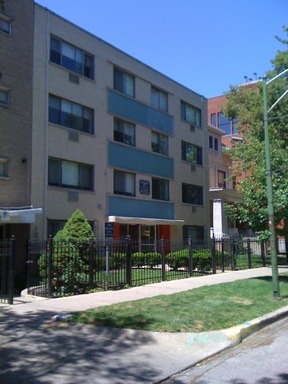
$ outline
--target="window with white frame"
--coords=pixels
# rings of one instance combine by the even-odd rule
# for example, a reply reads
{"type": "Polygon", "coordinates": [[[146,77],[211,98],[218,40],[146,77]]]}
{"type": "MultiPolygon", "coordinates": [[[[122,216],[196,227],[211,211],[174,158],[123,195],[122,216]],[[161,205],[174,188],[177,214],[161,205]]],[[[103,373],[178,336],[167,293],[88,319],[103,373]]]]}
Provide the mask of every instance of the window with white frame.
{"type": "Polygon", "coordinates": [[[2,89],[0,89],[0,106],[5,106],[5,107],[9,106],[10,102],[9,93],[9,91],[2,89]]]}
{"type": "Polygon", "coordinates": [[[117,68],[114,68],[114,89],[129,96],[134,97],[135,97],[135,77],[117,68]]]}
{"type": "Polygon", "coordinates": [[[182,141],[182,159],[191,163],[194,164],[202,165],[202,148],[193,144],[182,141]]]}
{"type": "Polygon", "coordinates": [[[72,128],[92,134],[94,130],[93,123],[93,110],[76,103],[63,99],[57,97],[49,94],[49,122],[72,128]]]}
{"type": "Polygon", "coordinates": [[[51,36],[50,39],[50,58],[51,62],[58,64],[63,67],[68,69],[90,79],[94,79],[94,56],[70,44],[65,42],[58,38],[51,36]]]}
{"type": "Polygon", "coordinates": [[[135,124],[116,118],[114,118],[114,140],[120,142],[134,146],[135,146],[135,124]]]}
{"type": "Polygon", "coordinates": [[[52,186],[57,186],[67,188],[71,188],[83,190],[93,191],[93,166],[91,165],[69,161],[64,160],[56,158],[49,158],[48,173],[48,184],[52,186]]]}
{"type": "Polygon", "coordinates": [[[7,178],[8,176],[8,160],[4,158],[1,158],[0,156],[0,178],[7,178]]]}
{"type": "Polygon", "coordinates": [[[191,124],[196,126],[201,127],[201,110],[185,102],[181,101],[181,118],[191,124]]]}
{"type": "Polygon", "coordinates": [[[135,196],[135,174],[127,172],[116,170],[114,170],[114,193],[117,194],[131,196],[135,196]]]}
{"type": "Polygon", "coordinates": [[[152,178],[152,199],[163,200],[169,201],[169,181],[165,179],[156,178],[152,178]]]}
{"type": "Polygon", "coordinates": [[[151,89],[151,104],[160,110],[167,112],[168,112],[168,94],[165,92],[157,88],[152,86],[151,89]]]}
{"type": "Polygon", "coordinates": [[[151,134],[151,147],[153,152],[159,153],[164,155],[168,155],[168,136],[152,131],[151,134]]]}
{"type": "Polygon", "coordinates": [[[11,35],[11,20],[10,20],[7,18],[0,15],[0,32],[4,33],[8,35],[11,35]]]}

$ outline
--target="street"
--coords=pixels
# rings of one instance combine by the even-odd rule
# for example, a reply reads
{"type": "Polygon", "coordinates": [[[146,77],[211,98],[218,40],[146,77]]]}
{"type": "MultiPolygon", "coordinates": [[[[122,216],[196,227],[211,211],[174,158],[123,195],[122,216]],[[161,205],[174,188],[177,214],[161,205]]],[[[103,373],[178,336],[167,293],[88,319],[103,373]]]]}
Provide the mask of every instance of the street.
{"type": "Polygon", "coordinates": [[[224,352],[198,365],[175,376],[164,382],[166,384],[222,384],[226,383],[233,384],[288,384],[288,364],[287,362],[288,348],[287,338],[288,334],[288,319],[286,318],[273,324],[254,334],[235,347],[224,352]]]}

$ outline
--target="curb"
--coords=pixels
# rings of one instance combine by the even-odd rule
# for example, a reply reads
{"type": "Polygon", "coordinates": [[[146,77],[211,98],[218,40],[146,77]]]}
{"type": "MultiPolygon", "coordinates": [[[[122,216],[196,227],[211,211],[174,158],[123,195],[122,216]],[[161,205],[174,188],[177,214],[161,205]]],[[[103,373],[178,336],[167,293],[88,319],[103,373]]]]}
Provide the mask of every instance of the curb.
{"type": "Polygon", "coordinates": [[[284,318],[288,316],[288,305],[277,310],[241,324],[230,328],[219,331],[222,336],[227,339],[230,343],[227,347],[221,348],[216,352],[209,354],[204,358],[200,359],[189,366],[180,370],[169,376],[156,382],[153,382],[153,384],[162,384],[169,383],[169,379],[186,371],[187,370],[192,368],[208,359],[213,357],[239,344],[246,338],[256,332],[267,326],[284,318]]]}
{"type": "Polygon", "coordinates": [[[269,325],[287,316],[288,316],[288,306],[286,306],[265,315],[243,323],[234,327],[229,328],[222,331],[223,336],[226,336],[232,342],[231,347],[240,343],[246,338],[252,334],[269,325]]]}

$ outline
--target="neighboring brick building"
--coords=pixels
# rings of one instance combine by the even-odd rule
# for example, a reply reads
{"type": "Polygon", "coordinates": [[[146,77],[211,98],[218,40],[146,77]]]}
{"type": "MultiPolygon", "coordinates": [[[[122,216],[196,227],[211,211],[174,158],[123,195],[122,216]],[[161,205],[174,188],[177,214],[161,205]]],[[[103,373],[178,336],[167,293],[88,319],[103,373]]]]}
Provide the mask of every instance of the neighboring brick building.
{"type": "Polygon", "coordinates": [[[34,2],[29,0],[1,1],[0,6],[0,128],[0,240],[14,235],[18,240],[17,244],[19,248],[17,265],[25,263],[25,242],[30,234],[30,223],[35,222],[35,214],[42,210],[31,208],[31,170],[32,148],[32,100],[33,96],[32,89],[33,70],[34,2]]]}
{"type": "Polygon", "coordinates": [[[210,182],[209,187],[210,209],[211,217],[210,215],[211,230],[217,238],[227,235],[234,236],[243,233],[243,228],[230,220],[227,216],[225,210],[225,204],[242,201],[241,195],[235,190],[232,178],[231,180],[233,163],[229,155],[229,150],[234,140],[242,139],[238,133],[237,127],[238,122],[237,118],[233,119],[226,118],[221,111],[222,107],[227,101],[226,96],[220,96],[208,99],[208,112],[209,136],[209,146],[210,182]]]}

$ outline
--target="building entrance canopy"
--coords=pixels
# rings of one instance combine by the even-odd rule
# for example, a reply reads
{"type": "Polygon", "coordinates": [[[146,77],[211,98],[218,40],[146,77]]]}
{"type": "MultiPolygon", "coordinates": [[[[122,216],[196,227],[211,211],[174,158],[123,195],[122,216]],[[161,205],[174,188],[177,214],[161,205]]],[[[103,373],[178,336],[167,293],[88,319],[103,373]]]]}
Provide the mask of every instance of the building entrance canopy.
{"type": "Polygon", "coordinates": [[[12,207],[14,208],[9,207],[5,208],[6,207],[0,207],[0,224],[28,224],[35,223],[35,215],[37,214],[41,214],[42,212],[42,208],[24,207],[12,207]]]}

